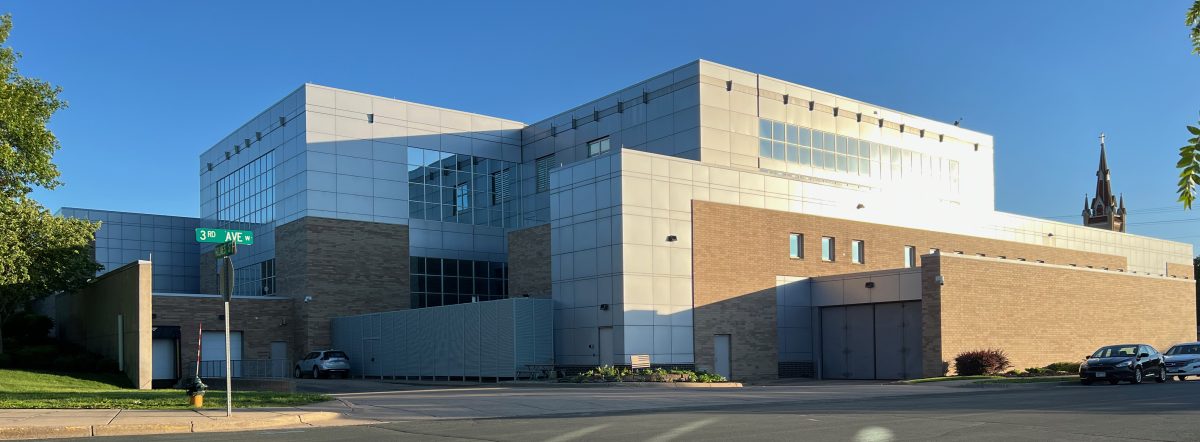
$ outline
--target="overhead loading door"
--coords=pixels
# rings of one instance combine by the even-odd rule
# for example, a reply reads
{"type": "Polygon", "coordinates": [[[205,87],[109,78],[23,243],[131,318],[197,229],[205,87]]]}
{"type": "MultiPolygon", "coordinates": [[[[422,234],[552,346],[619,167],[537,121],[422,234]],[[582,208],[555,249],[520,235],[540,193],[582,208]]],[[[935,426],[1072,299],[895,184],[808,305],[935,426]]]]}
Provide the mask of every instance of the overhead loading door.
{"type": "Polygon", "coordinates": [[[902,379],[920,376],[920,347],[921,339],[920,318],[920,302],[906,302],[829,307],[822,308],[821,316],[822,324],[822,377],[826,379],[902,379]]]}

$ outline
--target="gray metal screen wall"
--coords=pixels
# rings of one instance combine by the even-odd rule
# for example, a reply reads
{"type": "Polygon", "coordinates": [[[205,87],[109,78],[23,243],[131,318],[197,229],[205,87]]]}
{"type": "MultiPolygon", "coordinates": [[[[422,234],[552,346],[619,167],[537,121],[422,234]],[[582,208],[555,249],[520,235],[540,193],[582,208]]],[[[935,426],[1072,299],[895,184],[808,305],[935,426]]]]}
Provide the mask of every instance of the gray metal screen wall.
{"type": "Polygon", "coordinates": [[[552,299],[511,298],[499,300],[334,318],[331,322],[332,341],[335,348],[345,351],[351,359],[351,374],[355,376],[495,377],[512,378],[528,364],[554,364],[552,299]]]}

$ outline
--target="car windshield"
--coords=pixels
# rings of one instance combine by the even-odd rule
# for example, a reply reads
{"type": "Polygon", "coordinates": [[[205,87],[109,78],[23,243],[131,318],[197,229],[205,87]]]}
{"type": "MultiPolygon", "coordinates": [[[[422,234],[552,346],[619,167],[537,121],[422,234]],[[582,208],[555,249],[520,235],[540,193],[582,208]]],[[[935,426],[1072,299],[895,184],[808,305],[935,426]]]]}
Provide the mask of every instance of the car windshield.
{"type": "Polygon", "coordinates": [[[1169,355],[1200,355],[1200,344],[1191,344],[1189,345],[1179,345],[1173,346],[1164,354],[1169,355]]]}
{"type": "Polygon", "coordinates": [[[348,359],[347,355],[344,352],[338,351],[325,352],[325,359],[331,359],[335,358],[348,359]]]}
{"type": "Polygon", "coordinates": [[[1137,354],[1137,345],[1119,345],[1117,346],[1110,346],[1101,348],[1092,355],[1093,358],[1127,357],[1135,357],[1137,354]]]}

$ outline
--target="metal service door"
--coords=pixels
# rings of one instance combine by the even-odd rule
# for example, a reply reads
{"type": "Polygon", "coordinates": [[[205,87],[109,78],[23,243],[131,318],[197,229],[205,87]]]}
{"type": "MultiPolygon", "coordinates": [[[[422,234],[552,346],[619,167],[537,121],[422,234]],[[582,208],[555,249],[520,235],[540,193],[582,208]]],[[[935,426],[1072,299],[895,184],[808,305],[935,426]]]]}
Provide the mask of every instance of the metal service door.
{"type": "Polygon", "coordinates": [[[905,379],[905,346],[903,307],[901,302],[875,305],[875,329],[874,329],[876,372],[877,379],[905,379]]]}
{"type": "Polygon", "coordinates": [[[363,352],[362,363],[364,368],[363,371],[364,376],[374,376],[372,377],[382,376],[378,352],[379,346],[379,339],[363,339],[363,352]]]}
{"type": "Polygon", "coordinates": [[[839,307],[827,307],[822,309],[822,377],[826,379],[875,379],[875,353],[874,310],[872,305],[852,305],[839,307]]]}
{"type": "Polygon", "coordinates": [[[918,378],[923,376],[922,357],[922,316],[921,303],[916,301],[902,303],[903,313],[904,358],[905,362],[904,378],[918,378]]]}
{"type": "Polygon", "coordinates": [[[275,377],[287,377],[290,373],[291,364],[287,356],[287,343],[284,341],[273,341],[270,345],[270,355],[271,359],[270,363],[271,371],[271,375],[275,377]]]}
{"type": "Polygon", "coordinates": [[[718,374],[727,378],[732,378],[731,367],[731,335],[725,334],[714,335],[714,371],[718,374]]]}
{"type": "Polygon", "coordinates": [[[598,343],[598,347],[597,351],[598,355],[599,365],[604,366],[610,366],[614,365],[613,342],[613,327],[599,327],[598,343]]]}
{"type": "Polygon", "coordinates": [[[152,379],[177,379],[177,374],[176,363],[178,358],[176,352],[176,340],[171,338],[160,338],[152,340],[152,379]]]}

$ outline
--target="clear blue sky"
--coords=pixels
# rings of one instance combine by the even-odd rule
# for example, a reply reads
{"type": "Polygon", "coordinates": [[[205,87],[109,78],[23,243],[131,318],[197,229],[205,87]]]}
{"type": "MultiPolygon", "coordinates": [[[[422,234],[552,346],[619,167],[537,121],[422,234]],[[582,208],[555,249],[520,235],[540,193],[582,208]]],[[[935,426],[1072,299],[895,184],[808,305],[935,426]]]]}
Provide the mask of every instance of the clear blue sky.
{"type": "Polygon", "coordinates": [[[305,81],[523,121],[532,122],[700,57],[945,122],[961,118],[965,127],[995,135],[997,209],[1077,223],[1084,193],[1094,189],[1098,133],[1106,131],[1115,191],[1124,193],[1131,215],[1131,232],[1200,244],[1200,211],[1183,212],[1175,202],[1176,150],[1188,138],[1184,126],[1200,120],[1200,56],[1191,55],[1184,15],[1191,0],[1144,2],[982,2],[946,1],[894,2],[555,2],[509,6],[505,3],[308,1],[82,2],[31,0],[0,5],[14,16],[15,28],[9,43],[23,53],[21,72],[61,85],[71,107],[54,116],[52,127],[64,145],[56,157],[66,185],[35,196],[50,209],[69,206],[196,216],[198,212],[198,154],[305,81]]]}

